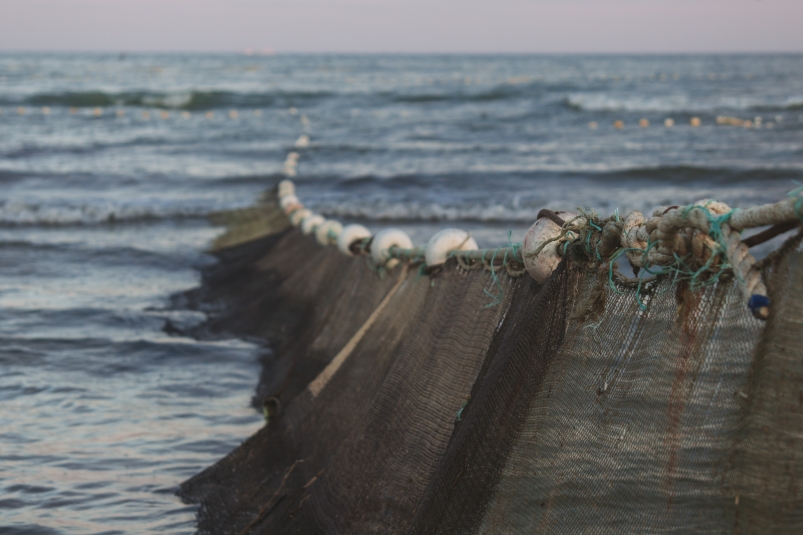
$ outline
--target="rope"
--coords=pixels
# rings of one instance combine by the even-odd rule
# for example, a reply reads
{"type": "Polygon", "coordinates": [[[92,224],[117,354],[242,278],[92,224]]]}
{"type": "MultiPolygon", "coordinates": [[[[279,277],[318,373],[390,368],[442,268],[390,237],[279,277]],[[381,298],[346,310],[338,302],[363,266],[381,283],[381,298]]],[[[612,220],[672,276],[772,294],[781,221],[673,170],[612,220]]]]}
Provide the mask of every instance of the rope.
{"type": "MultiPolygon", "coordinates": [[[[492,281],[499,291],[495,294],[484,290],[492,299],[490,307],[502,301],[504,293],[498,275],[503,268],[510,278],[522,277],[527,271],[524,259],[536,258],[549,243],[559,242],[557,252],[563,256],[569,255],[588,264],[589,269],[607,269],[607,285],[616,293],[622,293],[617,286],[635,287],[640,308],[646,307],[640,296],[643,286],[663,276],[671,276],[674,282],[688,282],[692,291],[717,283],[723,275],[732,273],[746,305],[758,319],[768,318],[770,304],[762,274],[763,263],[757,263],[748,249],[795,228],[803,222],[803,185],[798,186],[779,202],[745,209],[732,209],[723,203],[707,200],[692,205],[663,207],[655,211],[650,219],[635,210],[622,219],[617,209],[609,219],[601,219],[594,211],[578,208],[579,214],[567,222],[550,210],[541,210],[537,217],[549,219],[561,228],[555,236],[541,242],[535,250],[523,253],[521,243],[513,243],[508,235],[508,244],[496,248],[467,251],[455,250],[450,253],[460,268],[469,271],[483,269],[490,272],[492,281]],[[627,257],[638,276],[629,280],[616,270],[615,264],[623,254],[627,257]],[[772,227],[743,240],[740,235],[742,230],[765,226],[772,227]],[[651,277],[642,277],[641,271],[648,273],[651,277]]],[[[405,249],[390,247],[388,256],[410,264],[421,264],[419,274],[433,275],[440,269],[432,270],[425,265],[424,248],[405,249]]],[[[368,256],[372,238],[354,241],[350,248],[356,254],[368,256]]],[[[299,203],[288,210],[288,217],[305,207],[299,203]]],[[[332,241],[336,237],[330,232],[328,236],[332,241]]]]}
{"type": "Polygon", "coordinates": [[[313,381],[308,384],[307,389],[313,398],[317,397],[338,370],[351,354],[368,331],[375,323],[383,311],[388,305],[407,277],[407,267],[404,265],[395,284],[365,322],[338,353],[313,381]]]}

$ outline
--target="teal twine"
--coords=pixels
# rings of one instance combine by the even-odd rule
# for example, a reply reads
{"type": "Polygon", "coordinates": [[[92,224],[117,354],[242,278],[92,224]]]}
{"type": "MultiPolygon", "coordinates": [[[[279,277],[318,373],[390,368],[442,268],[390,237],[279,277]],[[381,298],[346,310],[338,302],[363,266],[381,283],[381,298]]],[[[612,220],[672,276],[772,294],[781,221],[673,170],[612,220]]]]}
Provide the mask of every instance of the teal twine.
{"type": "Polygon", "coordinates": [[[641,292],[643,280],[641,277],[641,270],[638,277],[638,283],[636,293],[636,299],[639,307],[642,311],[646,311],[647,307],[645,303],[641,300],[641,292]]]}
{"type": "Polygon", "coordinates": [[[523,264],[524,263],[523,258],[521,251],[523,244],[519,242],[512,242],[512,230],[508,230],[508,245],[512,248],[513,252],[513,259],[523,264]],[[517,254],[519,255],[517,258],[517,254]]]}
{"type": "Polygon", "coordinates": [[[426,275],[426,271],[427,267],[426,263],[422,263],[417,272],[417,276],[416,274],[415,282],[419,282],[417,281],[422,277],[426,275]]]}
{"type": "Polygon", "coordinates": [[[612,290],[616,293],[621,295],[625,293],[621,291],[615,286],[613,279],[613,266],[618,258],[623,254],[630,251],[642,251],[638,248],[620,248],[613,254],[609,263],[609,285],[612,290]]]}
{"type": "Polygon", "coordinates": [[[794,204],[794,211],[799,220],[803,221],[803,214],[801,214],[801,208],[803,208],[803,195],[801,195],[803,192],[803,185],[796,181],[792,181],[799,186],[787,194],[791,199],[797,198],[794,204]]]}
{"type": "MultiPolygon", "coordinates": [[[[596,260],[602,262],[603,260],[599,252],[599,244],[600,240],[595,240],[594,247],[594,253],[596,260]]],[[[586,238],[586,253],[591,256],[591,248],[590,239],[593,233],[588,230],[586,238]]],[[[597,225],[590,219],[588,219],[588,224],[602,234],[602,228],[597,225]]]]}
{"type": "MultiPolygon", "coordinates": [[[[504,292],[500,281],[494,267],[494,262],[497,254],[501,248],[501,247],[495,250],[490,262],[492,280],[499,290],[497,294],[495,295],[488,291],[488,289],[483,289],[483,292],[488,296],[493,300],[482,308],[490,308],[499,304],[502,302],[504,296],[504,292]]],[[[483,262],[485,255],[485,251],[483,251],[483,262]]]]}

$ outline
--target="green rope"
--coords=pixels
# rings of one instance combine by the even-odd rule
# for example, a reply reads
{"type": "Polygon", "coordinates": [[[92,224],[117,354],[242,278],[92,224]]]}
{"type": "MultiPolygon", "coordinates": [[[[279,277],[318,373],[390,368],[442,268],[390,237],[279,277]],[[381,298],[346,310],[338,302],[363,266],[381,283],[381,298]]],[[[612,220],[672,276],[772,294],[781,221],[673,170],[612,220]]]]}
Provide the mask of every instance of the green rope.
{"type": "MultiPolygon", "coordinates": [[[[491,269],[490,270],[492,280],[498,289],[498,293],[495,295],[488,291],[488,289],[483,289],[483,292],[493,300],[482,308],[490,308],[499,304],[503,301],[504,293],[503,288],[494,267],[495,258],[499,251],[502,247],[495,249],[490,262],[491,269]]],[[[509,249],[505,248],[505,257],[509,249]]],[[[485,252],[483,252],[483,261],[485,256],[485,252]]]]}
{"type": "Polygon", "coordinates": [[[792,181],[799,186],[787,194],[792,199],[796,199],[794,206],[794,211],[799,220],[803,221],[803,215],[801,212],[801,208],[803,208],[803,185],[796,181],[792,181]]]}

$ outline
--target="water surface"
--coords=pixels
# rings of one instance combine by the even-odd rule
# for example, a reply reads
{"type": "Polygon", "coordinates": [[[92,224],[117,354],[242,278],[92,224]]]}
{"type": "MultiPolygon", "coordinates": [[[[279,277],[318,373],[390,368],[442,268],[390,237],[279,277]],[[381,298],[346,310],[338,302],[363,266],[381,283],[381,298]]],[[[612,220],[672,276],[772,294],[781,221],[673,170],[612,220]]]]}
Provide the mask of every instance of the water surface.
{"type": "Polygon", "coordinates": [[[170,307],[170,296],[198,285],[201,269],[215,260],[204,252],[216,232],[205,220],[209,212],[246,206],[279,179],[287,152],[299,151],[298,192],[306,204],[326,215],[379,228],[392,225],[407,229],[419,245],[444,225],[465,227],[485,246],[520,239],[540,208],[594,207],[604,215],[714,197],[737,207],[779,200],[803,178],[803,57],[796,55],[742,56],[416,56],[32,55],[0,55],[0,531],[7,533],[193,533],[195,507],[183,505],[173,494],[179,483],[220,458],[260,427],[262,418],[248,405],[259,374],[258,357],[269,349],[238,339],[200,341],[164,333],[164,325],[190,326],[205,320],[202,313],[170,307]],[[751,120],[751,128],[716,125],[717,115],[751,120]],[[301,135],[309,136],[309,146],[295,147],[301,135]]]}

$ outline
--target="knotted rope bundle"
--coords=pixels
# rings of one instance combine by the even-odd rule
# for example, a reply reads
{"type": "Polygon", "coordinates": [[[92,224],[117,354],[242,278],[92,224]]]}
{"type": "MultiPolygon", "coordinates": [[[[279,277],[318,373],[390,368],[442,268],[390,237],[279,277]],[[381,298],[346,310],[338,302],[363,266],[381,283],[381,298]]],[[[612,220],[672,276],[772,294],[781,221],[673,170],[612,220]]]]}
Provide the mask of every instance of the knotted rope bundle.
{"type": "MultiPolygon", "coordinates": [[[[660,207],[648,218],[636,210],[622,218],[617,214],[603,219],[594,212],[582,210],[577,213],[542,210],[521,244],[513,243],[494,249],[479,249],[470,234],[458,229],[446,229],[433,236],[425,247],[413,247],[409,237],[400,229],[385,229],[375,237],[364,226],[341,224],[305,209],[296,194],[292,181],[284,180],[278,186],[279,202],[293,225],[315,235],[322,245],[336,244],[344,254],[365,256],[371,259],[377,269],[391,270],[400,262],[422,265],[423,272],[433,273],[447,258],[454,258],[462,269],[487,269],[497,283],[497,273],[504,268],[510,277],[518,277],[527,272],[540,283],[544,282],[564,256],[569,255],[591,269],[607,270],[610,284],[616,290],[613,278],[626,279],[614,267],[621,256],[627,257],[637,278],[642,270],[654,276],[670,276],[677,281],[687,281],[695,289],[714,283],[725,273],[732,274],[749,309],[760,320],[769,316],[767,290],[755,259],[749,252],[749,247],[796,227],[801,221],[802,187],[791,193],[790,197],[777,203],[745,209],[732,209],[723,203],[706,199],[687,206],[660,207]],[[770,225],[771,229],[743,241],[740,231],[770,225]]],[[[649,279],[638,277],[636,281],[639,287],[649,279]]]]}
{"type": "Polygon", "coordinates": [[[642,269],[653,275],[671,274],[675,280],[688,280],[693,289],[714,283],[725,272],[733,273],[745,303],[757,318],[766,319],[769,313],[767,290],[755,259],[749,252],[749,246],[757,244],[796,227],[801,222],[800,211],[803,198],[797,189],[784,201],[742,210],[732,209],[724,203],[705,199],[688,206],[660,207],[648,219],[636,210],[622,219],[617,215],[603,220],[594,213],[585,212],[569,221],[556,220],[554,213],[544,210],[528,233],[534,240],[525,239],[525,262],[533,276],[549,255],[549,243],[557,256],[571,254],[584,260],[592,266],[607,264],[610,272],[618,257],[625,255],[637,273],[642,269]],[[769,225],[773,227],[745,241],[741,239],[740,230],[769,225]],[[544,231],[544,220],[551,220],[552,228],[544,231]]]}

